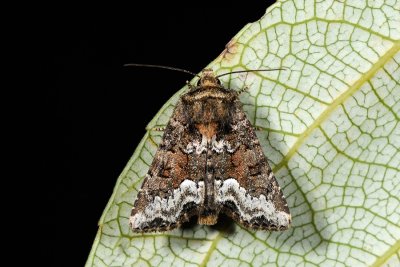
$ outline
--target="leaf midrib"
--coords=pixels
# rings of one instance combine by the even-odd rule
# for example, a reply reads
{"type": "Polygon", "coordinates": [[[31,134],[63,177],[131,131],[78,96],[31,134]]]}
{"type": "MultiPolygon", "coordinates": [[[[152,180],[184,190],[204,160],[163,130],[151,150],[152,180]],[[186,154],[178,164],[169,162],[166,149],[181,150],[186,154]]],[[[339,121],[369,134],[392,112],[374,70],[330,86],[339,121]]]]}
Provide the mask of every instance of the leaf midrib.
{"type": "Polygon", "coordinates": [[[342,104],[351,96],[362,87],[362,85],[373,77],[376,73],[379,70],[391,59],[392,59],[395,54],[400,51],[400,42],[395,42],[392,48],[390,49],[374,64],[370,70],[363,75],[351,86],[337,98],[324,110],[321,114],[298,138],[287,154],[283,158],[273,169],[274,173],[277,173],[282,167],[286,165],[293,156],[298,150],[301,145],[305,142],[310,135],[316,128],[320,127],[322,123],[326,120],[337,107],[342,104]]]}
{"type": "Polygon", "coordinates": [[[375,262],[370,266],[372,267],[377,267],[381,266],[392,256],[399,251],[400,251],[400,240],[398,240],[395,244],[388,249],[381,257],[377,258],[375,262]]]}

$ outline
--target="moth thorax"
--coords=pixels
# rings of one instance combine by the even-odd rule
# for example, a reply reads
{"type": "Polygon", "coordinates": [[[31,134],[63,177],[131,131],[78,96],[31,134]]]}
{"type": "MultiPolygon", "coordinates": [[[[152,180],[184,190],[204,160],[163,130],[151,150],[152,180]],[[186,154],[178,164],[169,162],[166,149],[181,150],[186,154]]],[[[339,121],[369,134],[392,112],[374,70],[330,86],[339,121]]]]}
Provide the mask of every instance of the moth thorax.
{"type": "Polygon", "coordinates": [[[187,107],[190,111],[188,115],[189,115],[194,123],[198,123],[205,124],[226,122],[230,117],[232,105],[224,99],[217,99],[210,98],[199,101],[195,101],[191,106],[187,107]]]}

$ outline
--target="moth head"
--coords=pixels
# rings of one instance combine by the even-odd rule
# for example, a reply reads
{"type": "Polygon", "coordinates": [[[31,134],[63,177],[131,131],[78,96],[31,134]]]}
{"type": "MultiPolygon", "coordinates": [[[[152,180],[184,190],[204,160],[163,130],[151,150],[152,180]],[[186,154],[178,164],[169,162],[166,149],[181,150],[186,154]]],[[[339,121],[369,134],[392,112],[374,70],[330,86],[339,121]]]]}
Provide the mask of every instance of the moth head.
{"type": "Polygon", "coordinates": [[[201,74],[200,78],[197,83],[197,87],[220,87],[222,86],[220,80],[217,78],[216,77],[212,69],[204,69],[201,74]]]}

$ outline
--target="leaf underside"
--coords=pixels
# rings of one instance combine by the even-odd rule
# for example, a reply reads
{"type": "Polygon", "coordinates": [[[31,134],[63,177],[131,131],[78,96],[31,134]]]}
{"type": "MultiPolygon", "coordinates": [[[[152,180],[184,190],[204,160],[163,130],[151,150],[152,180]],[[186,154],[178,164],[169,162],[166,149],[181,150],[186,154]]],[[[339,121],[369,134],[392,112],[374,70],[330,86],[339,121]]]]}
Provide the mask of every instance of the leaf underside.
{"type": "MultiPolygon", "coordinates": [[[[161,139],[162,132],[148,131],[117,181],[113,194],[99,222],[100,226],[86,266],[342,266],[400,266],[400,17],[400,1],[313,1],[288,0],[275,3],[259,21],[247,25],[228,43],[226,49],[209,65],[217,74],[234,70],[285,67],[286,71],[239,74],[223,77],[224,85],[237,91],[246,86],[250,89],[240,97],[245,111],[253,125],[259,127],[258,137],[287,199],[293,218],[292,229],[282,232],[251,231],[226,220],[231,229],[195,225],[164,233],[135,234],[129,229],[128,220],[133,203],[161,139]]],[[[167,102],[149,124],[148,129],[165,126],[179,97],[187,88],[183,88],[167,102]]]]}

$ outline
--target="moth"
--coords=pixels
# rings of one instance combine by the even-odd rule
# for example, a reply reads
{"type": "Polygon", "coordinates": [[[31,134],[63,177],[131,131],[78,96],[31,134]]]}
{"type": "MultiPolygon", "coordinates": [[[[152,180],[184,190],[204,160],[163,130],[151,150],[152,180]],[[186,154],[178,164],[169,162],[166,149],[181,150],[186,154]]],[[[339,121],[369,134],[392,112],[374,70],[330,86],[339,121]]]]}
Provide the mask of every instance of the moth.
{"type": "MultiPolygon", "coordinates": [[[[203,69],[196,86],[189,86],[189,91],[181,96],[165,129],[163,137],[132,209],[129,224],[134,232],[166,231],[178,227],[193,216],[197,216],[198,225],[216,225],[220,213],[226,214],[239,224],[247,228],[269,230],[284,230],[289,228],[291,221],[291,215],[284,196],[262,150],[254,129],[243,111],[238,92],[223,87],[221,82],[211,69],[203,69]]],[[[182,70],[164,66],[169,69],[182,70]]]]}

